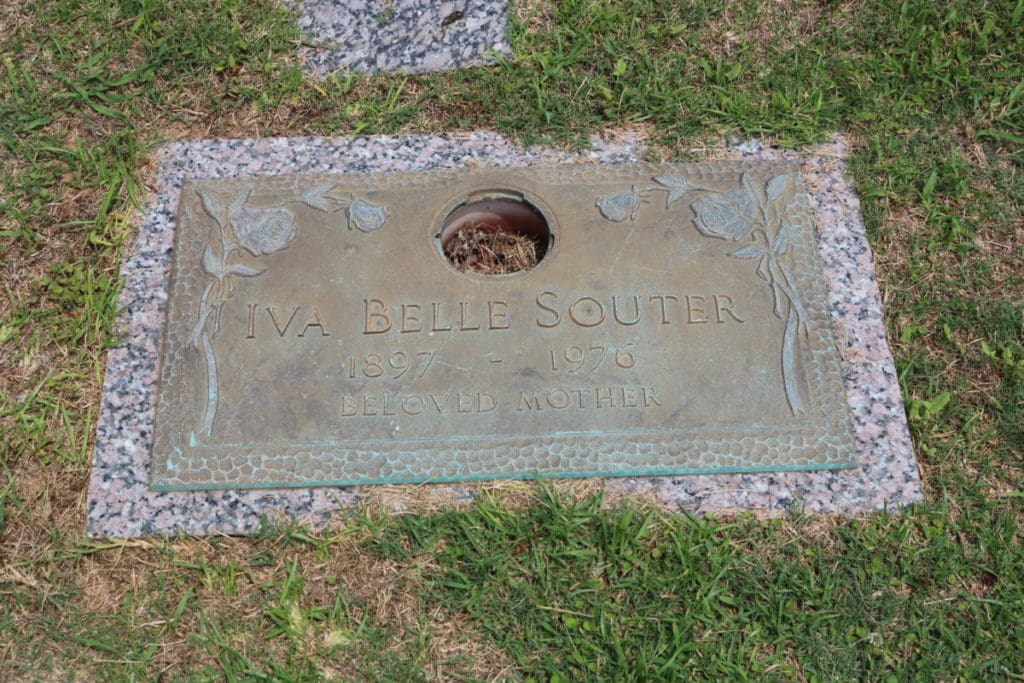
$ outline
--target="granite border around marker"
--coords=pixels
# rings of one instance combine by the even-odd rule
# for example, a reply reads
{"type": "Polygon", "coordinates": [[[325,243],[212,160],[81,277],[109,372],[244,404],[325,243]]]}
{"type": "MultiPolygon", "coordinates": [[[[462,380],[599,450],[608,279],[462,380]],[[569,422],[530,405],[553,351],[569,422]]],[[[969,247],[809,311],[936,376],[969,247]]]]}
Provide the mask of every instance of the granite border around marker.
{"type": "MultiPolygon", "coordinates": [[[[158,170],[147,205],[139,213],[138,228],[120,269],[124,282],[116,331],[122,342],[109,350],[88,501],[87,532],[92,536],[123,537],[178,534],[247,533],[257,531],[265,519],[295,519],[318,527],[341,518],[363,495],[360,487],[155,493],[148,488],[148,469],[158,372],[158,351],[162,336],[177,203],[184,180],[259,175],[412,171],[442,168],[515,166],[569,163],[638,163],[644,148],[636,140],[594,141],[593,150],[579,154],[544,148],[523,148],[491,132],[432,136],[216,140],[169,143],[156,152],[158,170]]],[[[718,513],[749,511],[772,516],[799,509],[812,513],[858,514],[883,509],[893,510],[922,500],[922,490],[892,357],[887,344],[879,293],[857,199],[844,177],[845,141],[838,137],[830,143],[796,152],[782,152],[751,143],[715,150],[712,159],[786,159],[799,161],[821,239],[820,252],[858,450],[858,467],[831,471],[606,479],[602,484],[610,491],[657,497],[665,508],[718,513]]],[[[439,485],[455,504],[473,496],[467,486],[439,485]]]]}

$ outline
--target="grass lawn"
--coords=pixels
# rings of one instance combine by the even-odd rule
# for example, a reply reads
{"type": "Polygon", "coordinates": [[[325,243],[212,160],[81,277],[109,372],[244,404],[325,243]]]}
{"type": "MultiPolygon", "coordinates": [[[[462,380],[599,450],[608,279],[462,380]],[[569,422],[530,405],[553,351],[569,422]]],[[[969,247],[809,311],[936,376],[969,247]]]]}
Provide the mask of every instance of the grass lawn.
{"type": "Polygon", "coordinates": [[[345,76],[319,83],[302,77],[294,19],[274,0],[5,0],[0,18],[0,680],[62,679],[397,680],[1009,680],[1024,676],[1024,0],[514,0],[513,57],[492,67],[429,75],[345,76]],[[594,132],[639,131],[647,136],[655,159],[682,159],[700,146],[750,134],[793,147],[843,131],[852,142],[851,172],[862,201],[886,307],[887,323],[929,502],[914,510],[855,519],[793,517],[770,521],[669,516],[538,486],[499,488],[470,508],[395,517],[367,508],[340,529],[269,528],[258,537],[98,542],[84,538],[85,494],[104,358],[117,308],[118,267],[149,172],[150,149],[161,141],[199,138],[455,131],[486,128],[525,140],[579,146],[594,132]]]}

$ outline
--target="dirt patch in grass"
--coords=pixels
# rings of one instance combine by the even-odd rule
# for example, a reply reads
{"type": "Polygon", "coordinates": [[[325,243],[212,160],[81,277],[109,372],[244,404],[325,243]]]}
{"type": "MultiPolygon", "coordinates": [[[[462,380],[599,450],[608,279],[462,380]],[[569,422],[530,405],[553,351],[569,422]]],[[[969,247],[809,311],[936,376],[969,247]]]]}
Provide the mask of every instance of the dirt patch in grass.
{"type": "Polygon", "coordinates": [[[435,646],[435,656],[425,665],[424,672],[429,680],[440,681],[456,680],[456,676],[465,676],[475,680],[496,681],[518,678],[517,673],[505,652],[487,643],[483,639],[472,637],[474,628],[463,615],[449,615],[438,607],[429,613],[428,628],[435,646]]]}
{"type": "Polygon", "coordinates": [[[32,26],[34,22],[34,15],[26,8],[30,3],[26,0],[9,0],[5,2],[0,10],[0,36],[7,36],[14,35],[17,29],[32,26]]]}
{"type": "Polygon", "coordinates": [[[543,33],[550,32],[554,27],[555,23],[553,17],[553,0],[518,0],[512,4],[511,10],[516,20],[522,24],[528,33],[543,33]]]}

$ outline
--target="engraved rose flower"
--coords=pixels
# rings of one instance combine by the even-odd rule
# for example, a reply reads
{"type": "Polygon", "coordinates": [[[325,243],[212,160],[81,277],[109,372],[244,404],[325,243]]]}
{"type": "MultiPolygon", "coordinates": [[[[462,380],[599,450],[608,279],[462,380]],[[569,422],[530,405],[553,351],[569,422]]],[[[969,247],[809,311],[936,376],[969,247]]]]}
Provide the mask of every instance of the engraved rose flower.
{"type": "Polygon", "coordinates": [[[707,195],[691,203],[691,207],[695,214],[694,223],[700,233],[706,236],[727,239],[738,240],[748,235],[752,228],[757,207],[754,199],[746,188],[740,188],[726,193],[707,195]]]}
{"type": "Polygon", "coordinates": [[[293,214],[285,208],[265,208],[243,207],[231,215],[231,227],[238,244],[255,256],[265,255],[284,249],[295,239],[296,231],[293,214]]]}

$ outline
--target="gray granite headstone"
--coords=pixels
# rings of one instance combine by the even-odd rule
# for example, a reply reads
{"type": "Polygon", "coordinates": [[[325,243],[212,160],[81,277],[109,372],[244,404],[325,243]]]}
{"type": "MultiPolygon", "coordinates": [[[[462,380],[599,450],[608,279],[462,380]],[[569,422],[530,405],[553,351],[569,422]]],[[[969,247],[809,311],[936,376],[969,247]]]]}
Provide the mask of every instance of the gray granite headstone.
{"type": "Polygon", "coordinates": [[[507,0],[291,0],[290,4],[299,14],[299,25],[306,38],[303,51],[308,69],[319,75],[346,71],[363,72],[396,71],[415,73],[492,63],[496,55],[511,56],[507,34],[507,0]]]}

